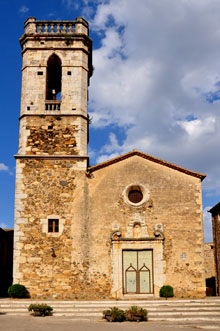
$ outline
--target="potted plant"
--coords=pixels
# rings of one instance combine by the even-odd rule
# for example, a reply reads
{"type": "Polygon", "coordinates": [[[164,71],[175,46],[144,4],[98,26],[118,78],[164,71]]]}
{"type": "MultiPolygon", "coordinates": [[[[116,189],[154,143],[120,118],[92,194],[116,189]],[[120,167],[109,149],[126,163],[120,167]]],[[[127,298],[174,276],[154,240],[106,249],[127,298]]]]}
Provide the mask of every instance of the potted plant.
{"type": "Polygon", "coordinates": [[[28,308],[28,311],[33,311],[33,315],[36,316],[51,316],[52,314],[53,308],[50,306],[46,304],[30,304],[28,308]]]}
{"type": "Polygon", "coordinates": [[[125,312],[125,316],[127,321],[147,321],[148,317],[147,316],[147,310],[142,308],[140,308],[136,306],[132,306],[127,310],[125,312]]]}
{"type": "Polygon", "coordinates": [[[103,318],[104,318],[109,322],[123,322],[125,319],[125,315],[124,311],[116,307],[113,307],[107,310],[103,311],[103,318]]]}

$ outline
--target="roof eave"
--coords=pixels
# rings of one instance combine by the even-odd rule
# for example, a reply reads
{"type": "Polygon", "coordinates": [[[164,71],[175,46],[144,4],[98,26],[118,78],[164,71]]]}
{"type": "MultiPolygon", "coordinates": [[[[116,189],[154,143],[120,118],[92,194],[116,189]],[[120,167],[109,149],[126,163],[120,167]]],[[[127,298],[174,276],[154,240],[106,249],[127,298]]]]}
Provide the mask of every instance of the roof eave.
{"type": "Polygon", "coordinates": [[[191,176],[199,178],[202,182],[206,175],[204,174],[198,173],[184,168],[163,160],[141,152],[134,150],[132,151],[114,158],[90,167],[88,169],[89,172],[93,172],[106,167],[123,160],[136,155],[149,160],[157,163],[184,173],[191,176]]]}
{"type": "Polygon", "coordinates": [[[220,202],[219,202],[209,210],[208,211],[208,212],[213,213],[216,211],[220,210],[220,202]]]}

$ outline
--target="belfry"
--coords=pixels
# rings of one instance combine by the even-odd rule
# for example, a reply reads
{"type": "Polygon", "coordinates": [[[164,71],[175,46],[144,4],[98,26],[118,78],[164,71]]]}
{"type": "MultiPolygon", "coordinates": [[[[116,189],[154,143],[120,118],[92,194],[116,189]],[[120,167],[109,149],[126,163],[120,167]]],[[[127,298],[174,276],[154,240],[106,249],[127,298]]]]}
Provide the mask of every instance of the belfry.
{"type": "Polygon", "coordinates": [[[81,298],[93,299],[131,296],[136,297],[157,297],[162,286],[166,284],[173,286],[176,297],[205,297],[205,287],[201,182],[206,176],[135,150],[94,166],[89,166],[87,150],[89,119],[87,109],[89,80],[92,74],[92,42],[89,36],[88,23],[82,18],[78,18],[74,21],[39,21],[31,17],[25,22],[24,33],[20,39],[23,59],[19,145],[16,161],[15,221],[13,283],[24,284],[32,297],[81,298]]]}

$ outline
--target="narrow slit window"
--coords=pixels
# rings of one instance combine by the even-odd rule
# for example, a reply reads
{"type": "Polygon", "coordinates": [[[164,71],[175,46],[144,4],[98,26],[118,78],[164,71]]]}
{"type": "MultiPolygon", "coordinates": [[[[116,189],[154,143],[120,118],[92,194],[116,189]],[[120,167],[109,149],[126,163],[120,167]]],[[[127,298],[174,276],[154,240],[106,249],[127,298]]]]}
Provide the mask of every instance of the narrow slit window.
{"type": "Polygon", "coordinates": [[[53,232],[51,233],[59,232],[59,219],[48,219],[48,232],[53,232]]]}

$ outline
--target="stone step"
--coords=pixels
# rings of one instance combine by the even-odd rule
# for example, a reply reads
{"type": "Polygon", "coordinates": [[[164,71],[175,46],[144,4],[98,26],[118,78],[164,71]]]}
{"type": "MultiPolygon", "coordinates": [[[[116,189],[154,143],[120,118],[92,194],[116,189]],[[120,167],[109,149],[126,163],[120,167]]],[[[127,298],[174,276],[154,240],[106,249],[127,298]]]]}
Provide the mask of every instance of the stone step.
{"type": "MultiPolygon", "coordinates": [[[[220,321],[219,313],[218,315],[211,314],[213,315],[211,315],[207,316],[203,314],[201,316],[197,315],[199,314],[193,315],[186,314],[185,317],[183,314],[179,314],[174,316],[173,314],[166,315],[162,314],[158,314],[152,315],[154,314],[150,313],[149,312],[148,317],[150,321],[220,321]]],[[[100,319],[98,320],[102,319],[102,313],[100,312],[90,312],[80,313],[68,312],[70,313],[64,312],[54,312],[53,315],[58,317],[60,316],[64,316],[74,318],[100,319]]],[[[12,316],[15,315],[24,316],[28,316],[30,312],[23,312],[23,311],[18,313],[16,312],[12,312],[8,314],[12,316]]]]}
{"type": "Polygon", "coordinates": [[[132,306],[145,307],[149,309],[155,309],[155,310],[159,308],[162,309],[181,309],[185,310],[189,309],[193,309],[197,310],[202,309],[220,309],[220,304],[201,305],[151,305],[144,303],[143,303],[139,305],[133,303],[129,304],[104,304],[100,305],[94,304],[77,304],[79,305],[75,304],[64,305],[60,303],[52,302],[46,302],[42,301],[38,302],[31,301],[27,303],[13,304],[15,303],[0,303],[0,308],[10,308],[12,307],[16,309],[16,307],[27,307],[32,303],[40,304],[41,303],[47,304],[53,306],[53,308],[57,307],[58,308],[79,308],[86,309],[91,307],[99,309],[104,309],[112,307],[122,307],[127,308],[132,306]]]}
{"type": "Polygon", "coordinates": [[[48,299],[20,299],[4,298],[0,298],[0,303],[7,302],[15,302],[15,303],[35,301],[36,302],[42,301],[46,302],[50,302],[71,303],[118,303],[122,302],[127,303],[132,302],[136,303],[140,302],[159,303],[164,303],[162,302],[171,303],[187,303],[200,302],[202,303],[207,302],[205,303],[214,302],[219,302],[220,304],[220,297],[215,296],[217,297],[210,297],[202,299],[178,299],[172,298],[164,299],[166,298],[152,299],[141,299],[127,300],[123,299],[117,300],[114,299],[110,300],[109,299],[103,300],[68,300],[48,299]]]}
{"type": "MultiPolygon", "coordinates": [[[[189,308],[183,307],[159,307],[160,309],[143,305],[141,307],[146,309],[149,311],[155,311],[174,312],[183,311],[200,312],[207,312],[211,311],[220,312],[220,307],[196,307],[198,308],[192,307],[187,307],[189,308]]],[[[109,309],[109,307],[96,307],[92,305],[92,306],[85,307],[67,306],[69,307],[58,305],[60,306],[52,305],[53,309],[57,311],[86,311],[100,311],[105,309],[109,309]]],[[[8,311],[19,310],[24,309],[24,310],[28,308],[29,304],[28,305],[24,305],[14,306],[10,305],[10,306],[5,305],[1,305],[0,307],[1,311],[8,311]]],[[[127,309],[130,307],[124,306],[118,306],[122,309],[127,309]]]]}
{"type": "MultiPolygon", "coordinates": [[[[146,308],[149,311],[160,311],[169,312],[188,311],[197,312],[214,311],[218,312],[220,311],[220,307],[197,307],[199,308],[191,307],[187,307],[189,308],[183,307],[173,307],[175,308],[169,307],[158,307],[161,309],[155,308],[154,308],[143,305],[142,307],[146,308]]],[[[109,309],[109,307],[96,307],[92,305],[87,307],[83,307],[69,306],[67,307],[59,305],[61,306],[52,305],[53,309],[57,311],[62,311],[60,310],[69,311],[100,311],[103,309],[109,309]]],[[[12,311],[12,310],[27,309],[29,305],[30,304],[26,305],[22,305],[13,307],[14,306],[1,305],[0,307],[1,311],[5,310],[12,311]]],[[[130,307],[122,306],[118,306],[122,309],[127,309],[130,307]]]]}
{"type": "MultiPolygon", "coordinates": [[[[219,313],[220,311],[220,307],[205,307],[207,308],[201,307],[196,309],[194,308],[170,308],[160,307],[160,309],[149,307],[141,306],[148,310],[148,312],[157,312],[157,311],[167,313],[171,312],[175,313],[181,312],[185,313],[189,312],[196,313],[202,312],[200,313],[207,312],[207,313],[214,312],[219,313]]],[[[65,312],[72,311],[78,312],[95,311],[103,311],[103,308],[95,307],[92,306],[88,307],[81,308],[77,307],[60,307],[52,306],[55,312],[56,311],[67,311],[65,312]]],[[[27,309],[29,305],[25,306],[9,307],[0,307],[1,312],[6,311],[14,311],[14,310],[18,311],[22,311],[27,309]]],[[[128,307],[126,307],[120,306],[120,309],[128,309],[128,307]]],[[[104,310],[110,308],[108,307],[104,307],[104,310]]]]}
{"type": "Polygon", "coordinates": [[[220,318],[218,317],[188,317],[170,318],[171,317],[165,318],[159,318],[161,317],[156,318],[152,317],[154,318],[149,318],[149,321],[163,321],[178,322],[182,322],[186,321],[191,322],[199,322],[203,321],[208,322],[219,322],[220,320],[220,318]]]}
{"type": "Polygon", "coordinates": [[[38,300],[24,299],[20,300],[6,299],[0,299],[0,313],[5,314],[26,316],[30,314],[27,309],[30,303],[44,303],[52,306],[54,310],[53,313],[54,316],[65,316],[80,320],[85,319],[102,319],[102,311],[108,309],[111,307],[116,306],[122,309],[127,309],[131,306],[135,306],[136,305],[147,309],[148,311],[149,320],[156,321],[211,321],[220,321],[220,298],[211,298],[213,299],[199,300],[137,300],[129,301],[125,300],[117,301],[113,300],[95,301],[78,301],[38,300]]]}
{"type": "MultiPolygon", "coordinates": [[[[191,308],[186,309],[176,308],[173,309],[169,308],[162,308],[162,307],[158,309],[144,306],[140,306],[145,309],[149,312],[156,313],[156,312],[171,313],[185,313],[183,314],[190,313],[199,314],[206,313],[208,314],[213,312],[220,315],[220,308],[209,308],[199,308],[195,309],[191,308]]],[[[105,307],[101,308],[93,307],[82,308],[74,307],[58,307],[52,306],[53,310],[57,312],[85,312],[89,311],[96,312],[101,312],[105,310],[109,309],[109,307],[105,307]]],[[[0,307],[0,312],[8,312],[25,311],[27,310],[29,305],[21,307],[0,307]]],[[[121,306],[118,308],[125,310],[129,308],[130,307],[125,307],[121,306]]]]}
{"type": "Polygon", "coordinates": [[[212,302],[215,302],[220,304],[220,297],[212,297],[209,299],[184,299],[180,300],[176,299],[161,299],[155,300],[157,299],[151,300],[59,300],[37,299],[0,299],[0,303],[20,303],[22,302],[27,303],[31,301],[38,302],[42,301],[45,302],[51,302],[49,303],[55,302],[65,304],[70,304],[68,303],[75,304],[99,304],[126,303],[153,303],[160,304],[167,303],[165,304],[187,303],[191,303],[189,304],[196,303],[206,303],[208,304],[212,302]]]}
{"type": "Polygon", "coordinates": [[[4,300],[0,300],[0,307],[3,305],[19,305],[23,304],[26,305],[32,303],[39,303],[43,302],[49,305],[75,306],[86,306],[95,305],[100,307],[103,306],[128,306],[135,305],[139,306],[143,305],[154,306],[202,306],[219,305],[220,307],[220,300],[204,301],[156,301],[152,302],[146,301],[82,301],[76,302],[78,301],[72,301],[64,302],[60,301],[32,300],[31,299],[27,301],[21,300],[7,300],[9,301],[4,300]]]}

